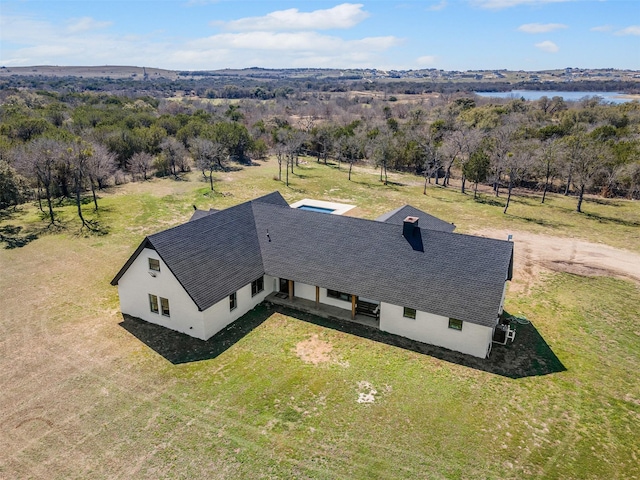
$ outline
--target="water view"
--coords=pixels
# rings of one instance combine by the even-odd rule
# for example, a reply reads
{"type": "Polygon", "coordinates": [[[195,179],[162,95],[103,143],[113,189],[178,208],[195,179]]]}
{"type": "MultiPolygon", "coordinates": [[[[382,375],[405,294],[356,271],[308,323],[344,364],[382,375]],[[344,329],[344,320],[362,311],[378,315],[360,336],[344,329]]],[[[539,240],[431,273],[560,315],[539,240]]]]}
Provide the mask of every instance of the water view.
{"type": "Polygon", "coordinates": [[[544,96],[551,98],[555,96],[560,96],[566,101],[576,101],[584,99],[586,97],[601,97],[604,101],[618,104],[628,102],[635,100],[640,100],[640,96],[636,95],[631,95],[615,92],[598,92],[576,91],[542,91],[520,90],[514,90],[507,92],[474,92],[478,95],[483,97],[504,98],[510,99],[513,98],[523,98],[526,100],[537,100],[544,96]]]}

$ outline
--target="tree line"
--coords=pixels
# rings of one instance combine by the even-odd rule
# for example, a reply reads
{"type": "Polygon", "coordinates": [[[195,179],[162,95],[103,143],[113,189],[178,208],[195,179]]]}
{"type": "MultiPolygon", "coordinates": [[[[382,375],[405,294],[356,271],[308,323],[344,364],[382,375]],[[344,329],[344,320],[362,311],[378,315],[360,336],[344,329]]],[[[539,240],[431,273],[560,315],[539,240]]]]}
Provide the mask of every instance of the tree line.
{"type": "Polygon", "coordinates": [[[56,223],[55,204],[65,198],[75,202],[83,227],[93,227],[82,215],[83,198],[87,196],[98,210],[98,191],[108,185],[129,181],[144,181],[152,175],[176,177],[196,167],[214,190],[214,172],[237,168],[271,155],[279,165],[277,180],[287,183],[302,154],[315,157],[317,162],[336,164],[351,179],[354,164],[367,163],[380,169],[380,181],[386,184],[388,170],[410,172],[423,177],[425,192],[429,182],[451,188],[454,177],[464,193],[471,182],[476,196],[478,184],[490,184],[495,195],[506,194],[505,214],[517,186],[540,190],[543,203],[549,190],[576,196],[576,210],[580,212],[585,193],[640,199],[640,105],[637,101],[616,105],[592,98],[570,103],[558,97],[542,97],[539,101],[483,99],[470,94],[420,96],[414,101],[399,101],[396,97],[378,92],[303,92],[271,98],[212,101],[201,98],[164,99],[146,95],[127,96],[104,93],[4,89],[0,93],[0,208],[7,208],[35,199],[51,225],[56,223]]]}

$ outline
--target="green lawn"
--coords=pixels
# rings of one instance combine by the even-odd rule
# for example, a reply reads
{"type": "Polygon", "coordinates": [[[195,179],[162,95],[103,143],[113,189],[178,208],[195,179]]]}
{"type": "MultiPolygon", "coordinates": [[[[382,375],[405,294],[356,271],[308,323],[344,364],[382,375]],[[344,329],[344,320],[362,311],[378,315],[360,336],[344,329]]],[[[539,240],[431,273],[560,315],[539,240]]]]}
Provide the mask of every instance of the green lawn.
{"type": "Polygon", "coordinates": [[[44,231],[36,209],[30,206],[1,221],[0,228],[22,227],[15,238],[34,231],[39,237],[22,247],[0,250],[0,320],[3,332],[0,342],[0,478],[327,478],[516,478],[626,479],[639,477],[640,385],[636,376],[640,349],[640,287],[632,282],[604,277],[591,278],[548,272],[528,295],[507,295],[506,310],[525,313],[566,370],[555,373],[514,379],[329,329],[260,308],[246,319],[258,326],[217,356],[190,363],[172,364],[122,327],[116,289],[108,283],[144,236],[188,219],[193,206],[223,208],[279,188],[289,202],[310,196],[357,204],[356,215],[371,218],[407,202],[457,224],[460,232],[490,227],[578,237],[640,252],[638,205],[622,200],[586,202],[586,215],[574,214],[575,200],[553,195],[543,207],[533,198],[517,198],[506,217],[488,194],[481,203],[452,189],[432,188],[423,197],[420,178],[392,174],[393,185],[381,186],[374,171],[358,168],[349,184],[345,172],[310,162],[296,171],[289,189],[273,180],[275,163],[218,175],[217,192],[213,197],[195,173],[188,182],[165,179],[115,188],[101,199],[98,216],[86,205],[87,216],[96,219],[107,234],[80,232],[72,207],[60,207],[62,226],[44,231]],[[306,363],[296,354],[296,346],[311,339],[332,346],[326,362],[306,363]],[[374,403],[358,403],[359,394],[374,388],[374,403]]]}

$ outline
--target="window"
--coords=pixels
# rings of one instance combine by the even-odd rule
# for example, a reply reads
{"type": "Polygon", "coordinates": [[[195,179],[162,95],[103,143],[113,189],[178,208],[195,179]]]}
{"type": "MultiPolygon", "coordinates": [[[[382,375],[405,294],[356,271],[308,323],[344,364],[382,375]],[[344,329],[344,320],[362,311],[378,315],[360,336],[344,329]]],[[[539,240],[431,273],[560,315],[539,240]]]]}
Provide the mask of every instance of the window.
{"type": "Polygon", "coordinates": [[[352,295],[342,292],[328,289],[327,291],[327,295],[328,297],[337,299],[350,302],[352,301],[352,295]]]}
{"type": "Polygon", "coordinates": [[[149,266],[149,270],[156,271],[160,272],[160,261],[157,259],[149,258],[148,260],[149,266]]]}
{"type": "Polygon", "coordinates": [[[463,321],[452,318],[449,318],[449,328],[457,330],[462,330],[463,322],[463,321]]]}
{"type": "Polygon", "coordinates": [[[416,318],[416,309],[411,308],[407,307],[404,307],[403,312],[403,317],[414,319],[416,318]]]}
{"type": "Polygon", "coordinates": [[[159,313],[158,297],[156,295],[148,294],[149,298],[150,310],[153,313],[159,313]]]}
{"type": "Polygon", "coordinates": [[[237,296],[236,291],[229,296],[230,310],[231,311],[233,311],[237,306],[237,296]]]}
{"type": "Polygon", "coordinates": [[[160,297],[160,303],[161,307],[162,315],[169,317],[170,315],[169,303],[168,299],[160,297]]]}
{"type": "Polygon", "coordinates": [[[252,296],[256,295],[264,290],[264,277],[261,277],[251,283],[251,288],[252,296]]]}

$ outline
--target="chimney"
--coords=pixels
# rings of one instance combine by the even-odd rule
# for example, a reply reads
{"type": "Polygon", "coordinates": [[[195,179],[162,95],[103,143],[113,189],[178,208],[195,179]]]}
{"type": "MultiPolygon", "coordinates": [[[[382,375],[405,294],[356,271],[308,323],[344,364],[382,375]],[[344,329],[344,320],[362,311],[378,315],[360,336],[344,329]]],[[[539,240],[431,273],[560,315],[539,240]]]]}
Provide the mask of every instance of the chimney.
{"type": "Polygon", "coordinates": [[[407,216],[403,222],[403,236],[408,239],[416,235],[419,230],[418,224],[419,218],[411,216],[407,216]]]}
{"type": "Polygon", "coordinates": [[[403,222],[403,236],[411,246],[414,251],[424,252],[424,250],[422,237],[420,227],[419,229],[418,223],[419,217],[407,216],[403,222]]]}

